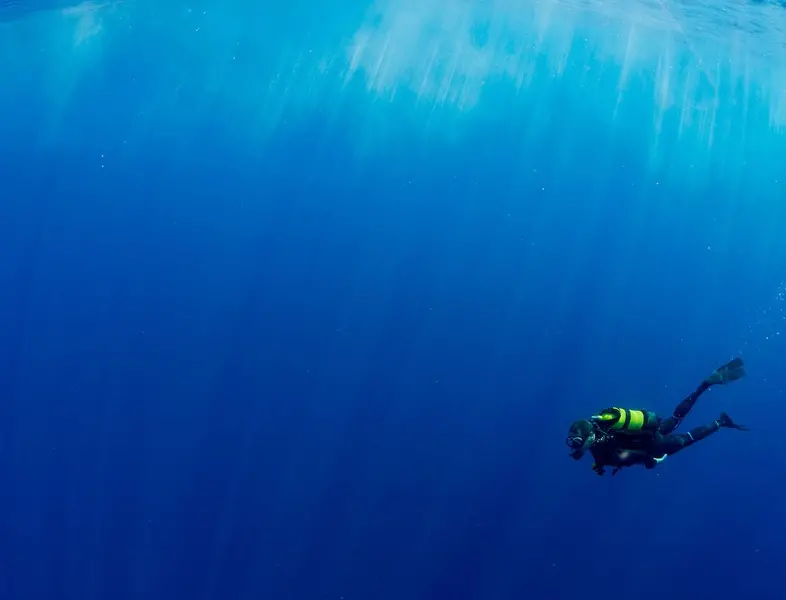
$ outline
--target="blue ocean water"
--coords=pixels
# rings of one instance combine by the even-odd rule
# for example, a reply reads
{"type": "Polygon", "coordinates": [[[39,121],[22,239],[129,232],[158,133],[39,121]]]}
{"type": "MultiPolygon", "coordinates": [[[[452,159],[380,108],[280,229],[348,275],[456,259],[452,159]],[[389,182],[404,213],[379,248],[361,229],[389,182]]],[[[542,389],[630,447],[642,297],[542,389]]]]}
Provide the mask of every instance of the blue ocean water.
{"type": "Polygon", "coordinates": [[[786,521],[777,501],[786,483],[783,443],[786,263],[783,155],[786,114],[783,8],[771,4],[389,0],[344,3],[144,0],[46,4],[5,1],[0,32],[0,599],[229,600],[607,599],[783,598],[779,575],[786,521]],[[699,426],[726,410],[753,432],[722,431],[657,467],[597,477],[587,461],[570,461],[564,441],[569,423],[611,404],[646,407],[664,414],[731,355],[746,358],[748,378],[702,396],[688,423],[699,426]]]}

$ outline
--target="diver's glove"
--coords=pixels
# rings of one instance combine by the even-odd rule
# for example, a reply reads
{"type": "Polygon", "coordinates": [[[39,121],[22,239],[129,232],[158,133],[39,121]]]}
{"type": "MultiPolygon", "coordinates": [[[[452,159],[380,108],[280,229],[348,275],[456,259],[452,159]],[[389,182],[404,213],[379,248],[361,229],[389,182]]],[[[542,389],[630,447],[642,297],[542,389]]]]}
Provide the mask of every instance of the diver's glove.
{"type": "Polygon", "coordinates": [[[719,384],[724,385],[742,378],[746,374],[742,358],[734,358],[729,362],[720,367],[707,378],[706,382],[710,385],[714,385],[719,384]]]}
{"type": "Polygon", "coordinates": [[[592,468],[593,470],[597,475],[602,476],[605,474],[605,468],[601,465],[596,464],[598,463],[593,463],[592,468]]]}

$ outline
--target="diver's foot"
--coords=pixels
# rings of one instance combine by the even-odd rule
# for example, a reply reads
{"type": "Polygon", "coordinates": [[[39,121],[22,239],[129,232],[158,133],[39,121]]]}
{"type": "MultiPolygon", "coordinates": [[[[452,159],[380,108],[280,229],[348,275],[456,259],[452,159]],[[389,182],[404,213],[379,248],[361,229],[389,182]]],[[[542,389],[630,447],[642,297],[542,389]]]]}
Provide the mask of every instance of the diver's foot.
{"type": "Polygon", "coordinates": [[[746,374],[742,358],[735,358],[717,369],[706,381],[711,385],[721,384],[724,385],[736,380],[741,379],[746,374]]]}
{"type": "Polygon", "coordinates": [[[738,424],[734,423],[730,416],[726,413],[722,412],[717,422],[720,429],[721,428],[729,428],[744,431],[749,431],[749,429],[743,425],[738,424]]]}

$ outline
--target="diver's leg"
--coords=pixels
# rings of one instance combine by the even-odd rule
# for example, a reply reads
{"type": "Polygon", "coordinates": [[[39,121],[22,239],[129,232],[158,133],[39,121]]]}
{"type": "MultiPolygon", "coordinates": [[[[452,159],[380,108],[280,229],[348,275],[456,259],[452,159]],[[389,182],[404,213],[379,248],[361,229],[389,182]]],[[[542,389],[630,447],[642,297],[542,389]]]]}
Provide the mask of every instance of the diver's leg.
{"type": "Polygon", "coordinates": [[[749,431],[747,427],[736,423],[725,413],[721,413],[720,417],[712,423],[691,429],[689,432],[657,436],[655,445],[648,452],[648,457],[644,464],[649,469],[654,468],[668,456],[676,453],[708,437],[722,428],[734,429],[744,431],[749,431]]]}
{"type": "Polygon", "coordinates": [[[661,434],[666,435],[671,434],[690,411],[698,398],[702,394],[713,385],[721,384],[724,385],[742,378],[745,374],[744,361],[740,358],[735,358],[714,371],[711,375],[700,384],[697,389],[680,403],[674,411],[672,416],[662,421],[659,430],[661,434]]]}
{"type": "Polygon", "coordinates": [[[676,407],[671,416],[663,420],[659,428],[660,433],[667,436],[673,432],[678,427],[680,423],[691,410],[701,394],[711,387],[711,383],[706,380],[699,385],[695,391],[688,396],[676,407]]]}
{"type": "Polygon", "coordinates": [[[692,429],[686,433],[681,433],[664,436],[658,445],[656,454],[663,455],[672,455],[706,438],[717,431],[721,428],[721,423],[719,419],[709,424],[697,427],[692,429]]]}

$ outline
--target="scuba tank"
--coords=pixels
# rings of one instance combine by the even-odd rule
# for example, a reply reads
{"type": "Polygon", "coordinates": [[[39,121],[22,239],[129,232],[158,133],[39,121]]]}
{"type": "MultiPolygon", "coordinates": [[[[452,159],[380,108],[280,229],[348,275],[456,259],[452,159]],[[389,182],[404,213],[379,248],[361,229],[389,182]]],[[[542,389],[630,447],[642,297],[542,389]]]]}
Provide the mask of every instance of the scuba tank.
{"type": "Polygon", "coordinates": [[[604,433],[619,433],[636,435],[649,434],[654,433],[658,428],[660,424],[660,419],[654,412],[642,410],[613,407],[602,410],[599,414],[591,416],[590,421],[604,433]]]}

